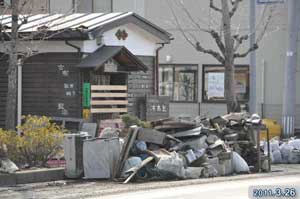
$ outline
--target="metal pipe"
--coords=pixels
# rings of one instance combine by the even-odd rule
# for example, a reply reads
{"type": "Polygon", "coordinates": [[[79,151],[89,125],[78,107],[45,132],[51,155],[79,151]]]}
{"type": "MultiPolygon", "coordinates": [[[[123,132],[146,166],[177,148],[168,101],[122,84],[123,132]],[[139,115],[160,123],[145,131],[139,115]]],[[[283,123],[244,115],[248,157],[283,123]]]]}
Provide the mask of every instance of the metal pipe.
{"type": "Polygon", "coordinates": [[[76,49],[78,53],[81,53],[81,48],[71,43],[67,40],[65,40],[65,44],[72,47],[76,49]]]}
{"type": "MultiPolygon", "coordinates": [[[[249,107],[250,109],[250,113],[255,113],[257,110],[257,105],[256,86],[256,51],[252,51],[250,54],[250,103],[249,101],[250,105],[249,107]]],[[[249,1],[250,5],[249,19],[250,35],[250,47],[252,47],[256,42],[256,1],[252,0],[249,1]]]]}
{"type": "MultiPolygon", "coordinates": [[[[18,82],[17,86],[18,86],[17,100],[18,98],[17,103],[18,103],[17,106],[17,124],[19,127],[22,123],[22,67],[21,60],[19,59],[17,64],[18,68],[18,82]]],[[[21,131],[18,129],[17,131],[18,135],[21,135],[21,131]]]]}
{"type": "Polygon", "coordinates": [[[265,61],[263,58],[262,65],[262,77],[261,82],[262,80],[261,86],[262,84],[261,89],[262,89],[261,92],[262,90],[261,95],[261,116],[262,118],[266,117],[264,116],[265,100],[265,61]]]}
{"type": "Polygon", "coordinates": [[[153,84],[154,86],[153,91],[154,89],[154,95],[159,95],[159,51],[163,48],[165,44],[163,43],[159,43],[162,45],[156,49],[156,53],[155,64],[153,72],[154,76],[154,84],[153,84]]]}

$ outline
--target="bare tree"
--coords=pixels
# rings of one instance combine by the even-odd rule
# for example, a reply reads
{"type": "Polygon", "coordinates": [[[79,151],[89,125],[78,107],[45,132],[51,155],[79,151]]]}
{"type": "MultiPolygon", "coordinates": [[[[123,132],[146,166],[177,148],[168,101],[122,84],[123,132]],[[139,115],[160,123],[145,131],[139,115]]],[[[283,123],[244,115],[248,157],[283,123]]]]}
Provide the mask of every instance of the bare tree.
{"type": "Polygon", "coordinates": [[[10,39],[10,43],[9,64],[7,73],[8,75],[8,88],[6,104],[6,128],[9,129],[14,130],[16,125],[16,116],[17,94],[17,73],[18,51],[17,47],[18,39],[18,35],[19,23],[18,25],[19,17],[19,0],[12,0],[11,2],[12,16],[12,22],[10,39]]]}
{"type": "Polygon", "coordinates": [[[239,26],[235,29],[232,20],[235,15],[240,8],[240,5],[244,0],[219,0],[218,5],[216,4],[214,0],[209,0],[209,8],[217,14],[209,22],[204,25],[200,19],[194,17],[190,11],[184,5],[183,1],[179,2],[175,0],[173,1],[168,1],[168,3],[178,28],[186,40],[199,52],[211,55],[213,57],[221,64],[225,67],[225,79],[224,86],[225,90],[224,93],[227,105],[227,112],[236,112],[239,108],[236,95],[234,74],[235,74],[235,59],[246,57],[249,53],[258,49],[258,44],[263,37],[271,21],[273,15],[274,7],[270,6],[269,13],[267,16],[265,14],[267,10],[265,7],[262,19],[258,25],[262,27],[254,45],[248,47],[244,52],[240,52],[240,47],[244,42],[248,40],[251,33],[243,34],[239,33],[239,26]],[[195,34],[185,30],[182,25],[173,4],[181,9],[182,13],[184,13],[192,26],[196,28],[201,33],[208,33],[219,48],[215,50],[205,48],[198,38],[195,34]],[[220,16],[218,19],[218,13],[220,16]]]}

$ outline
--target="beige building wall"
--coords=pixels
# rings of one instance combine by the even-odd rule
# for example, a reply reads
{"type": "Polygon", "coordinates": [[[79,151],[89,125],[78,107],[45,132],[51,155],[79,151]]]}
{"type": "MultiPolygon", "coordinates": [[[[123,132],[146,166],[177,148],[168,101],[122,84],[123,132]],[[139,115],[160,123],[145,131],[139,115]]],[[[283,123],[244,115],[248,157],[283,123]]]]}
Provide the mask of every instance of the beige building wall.
{"type": "MultiPolygon", "coordinates": [[[[207,48],[217,49],[215,43],[209,35],[201,31],[192,24],[188,17],[180,7],[174,3],[176,1],[160,0],[146,0],[146,6],[145,17],[156,24],[173,34],[174,40],[168,45],[166,45],[160,53],[160,63],[167,63],[166,57],[171,55],[171,63],[178,64],[196,64],[199,66],[198,97],[199,103],[172,103],[172,109],[171,114],[175,116],[183,113],[186,106],[186,115],[195,116],[199,114],[208,114],[208,116],[215,116],[226,112],[225,104],[214,104],[202,103],[202,64],[219,64],[216,60],[209,55],[197,52],[186,40],[176,25],[174,18],[170,10],[170,4],[167,2],[172,2],[173,7],[184,31],[193,33],[202,44],[207,48]]],[[[269,117],[277,120],[281,123],[281,113],[283,86],[283,75],[285,64],[287,41],[287,3],[272,4],[275,10],[272,22],[263,39],[259,44],[259,48],[257,51],[257,108],[257,112],[261,114],[263,106],[265,117],[269,117]]],[[[218,23],[220,14],[210,9],[209,8],[209,1],[186,0],[182,0],[185,7],[200,25],[205,28],[212,27],[218,23]]],[[[249,12],[248,1],[245,0],[239,11],[233,19],[234,32],[239,28],[239,32],[249,33],[248,24],[249,12]]],[[[297,111],[296,126],[300,128],[300,87],[297,87],[297,111]]],[[[265,5],[257,5],[257,24],[261,23],[262,14],[265,8],[265,5]]],[[[236,64],[249,64],[249,57],[236,60],[236,64]]],[[[300,63],[297,72],[297,85],[300,85],[300,63]]],[[[249,44],[248,40],[241,49],[246,49],[249,44]]],[[[260,28],[256,31],[260,33],[260,28]]]]}

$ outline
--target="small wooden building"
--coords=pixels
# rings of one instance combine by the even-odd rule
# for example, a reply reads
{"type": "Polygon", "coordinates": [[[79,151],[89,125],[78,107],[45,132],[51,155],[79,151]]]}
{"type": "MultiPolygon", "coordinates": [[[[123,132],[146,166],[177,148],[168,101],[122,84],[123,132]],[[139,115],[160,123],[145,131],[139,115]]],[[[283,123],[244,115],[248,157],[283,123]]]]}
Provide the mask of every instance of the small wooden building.
{"type": "MultiPolygon", "coordinates": [[[[44,14],[27,16],[27,23],[20,27],[20,36],[32,35],[32,39],[22,41],[19,47],[19,51],[26,55],[22,63],[22,86],[22,114],[45,115],[58,118],[83,118],[83,108],[87,108],[94,114],[104,118],[110,118],[113,114],[126,112],[137,115],[136,99],[147,94],[154,94],[157,87],[157,64],[158,50],[163,44],[171,42],[171,35],[167,32],[134,13],[129,12],[125,13],[114,13],[72,14],[68,15],[56,14],[44,14]],[[86,93],[91,98],[88,104],[84,104],[86,96],[84,85],[90,87],[90,93],[86,93]]],[[[0,49],[2,53],[0,61],[0,128],[4,127],[7,84],[7,76],[6,71],[8,65],[5,44],[0,49]]],[[[11,27],[11,16],[0,16],[3,27],[11,27]]]]}

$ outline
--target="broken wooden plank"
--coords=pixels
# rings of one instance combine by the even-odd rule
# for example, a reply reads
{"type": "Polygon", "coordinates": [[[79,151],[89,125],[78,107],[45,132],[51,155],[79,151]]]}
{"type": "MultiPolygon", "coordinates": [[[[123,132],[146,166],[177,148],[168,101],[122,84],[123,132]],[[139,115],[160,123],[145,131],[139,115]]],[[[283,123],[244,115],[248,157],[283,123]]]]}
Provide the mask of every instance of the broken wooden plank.
{"type": "Polygon", "coordinates": [[[126,139],[121,151],[120,158],[113,173],[114,173],[114,178],[119,178],[124,167],[125,161],[128,159],[130,150],[134,143],[138,134],[139,128],[137,127],[132,127],[134,128],[130,128],[129,131],[127,139],[126,139]]]}
{"type": "Polygon", "coordinates": [[[131,173],[129,177],[124,181],[124,184],[128,183],[137,173],[137,172],[153,160],[154,160],[154,157],[150,157],[152,156],[149,157],[142,161],[141,165],[134,167],[125,172],[126,174],[131,173]]]}

